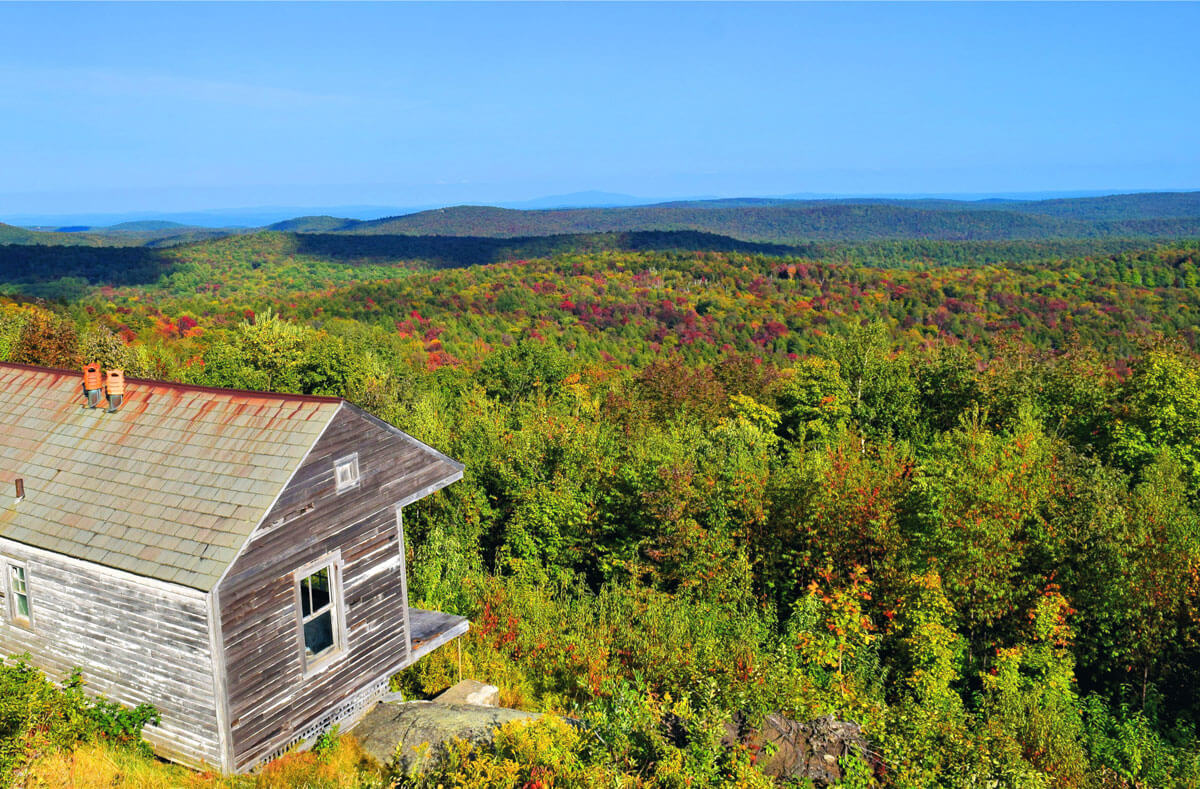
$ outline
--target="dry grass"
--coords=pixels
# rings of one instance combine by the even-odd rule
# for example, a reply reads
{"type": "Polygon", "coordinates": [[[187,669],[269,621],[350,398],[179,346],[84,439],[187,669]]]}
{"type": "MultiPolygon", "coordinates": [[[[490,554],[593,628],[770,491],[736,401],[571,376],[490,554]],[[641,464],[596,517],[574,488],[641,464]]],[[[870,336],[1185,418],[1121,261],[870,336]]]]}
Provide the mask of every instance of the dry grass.
{"type": "Polygon", "coordinates": [[[320,755],[309,752],[289,754],[269,764],[258,775],[225,777],[211,772],[199,772],[142,755],[132,751],[99,744],[83,745],[73,751],[45,757],[37,761],[20,784],[31,789],[111,789],[115,787],[139,789],[357,789],[384,784],[381,775],[369,764],[362,750],[351,737],[341,737],[332,749],[320,755]]]}
{"type": "Polygon", "coordinates": [[[124,749],[94,743],[82,745],[73,751],[60,753],[43,758],[32,766],[24,782],[24,786],[51,789],[96,789],[127,786],[131,789],[213,789],[242,786],[248,784],[224,781],[211,774],[198,773],[177,765],[170,764],[124,749]]]}
{"type": "Polygon", "coordinates": [[[359,745],[352,737],[344,736],[338,739],[332,749],[319,755],[311,751],[288,754],[268,764],[258,776],[255,786],[259,789],[290,789],[297,786],[306,789],[358,789],[365,786],[382,785],[384,780],[373,768],[359,745]]]}

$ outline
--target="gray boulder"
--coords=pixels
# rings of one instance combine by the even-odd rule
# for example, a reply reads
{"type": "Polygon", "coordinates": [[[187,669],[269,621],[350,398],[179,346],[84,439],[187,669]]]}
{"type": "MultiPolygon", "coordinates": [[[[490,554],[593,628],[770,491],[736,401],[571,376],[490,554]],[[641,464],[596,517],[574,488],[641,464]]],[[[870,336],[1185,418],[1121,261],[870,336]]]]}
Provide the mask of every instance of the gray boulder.
{"type": "Polygon", "coordinates": [[[495,728],[512,720],[538,718],[539,714],[499,707],[414,701],[405,703],[379,703],[353,728],[352,733],[368,755],[382,766],[394,761],[399,768],[408,773],[420,771],[445,744],[455,738],[481,743],[491,742],[495,728]]]}
{"type": "Polygon", "coordinates": [[[486,684],[477,680],[465,679],[435,697],[432,701],[442,704],[461,704],[494,707],[499,706],[500,696],[499,688],[493,685],[486,684]]]}

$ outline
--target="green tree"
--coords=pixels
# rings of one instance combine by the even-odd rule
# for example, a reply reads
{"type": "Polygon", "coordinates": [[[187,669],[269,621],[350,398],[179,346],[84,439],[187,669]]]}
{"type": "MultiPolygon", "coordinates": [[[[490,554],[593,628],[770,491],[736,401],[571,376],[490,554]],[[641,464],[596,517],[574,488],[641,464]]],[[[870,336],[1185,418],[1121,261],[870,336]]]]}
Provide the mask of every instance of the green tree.
{"type": "Polygon", "coordinates": [[[921,420],[935,431],[952,430],[958,423],[960,416],[981,399],[977,358],[961,344],[939,344],[918,358],[914,374],[920,397],[921,420]]]}
{"type": "Polygon", "coordinates": [[[886,722],[879,735],[893,785],[904,787],[919,787],[950,784],[950,775],[966,773],[975,761],[971,734],[972,722],[958,690],[962,674],[965,642],[954,628],[957,617],[942,588],[941,579],[935,571],[907,579],[895,610],[886,612],[894,625],[887,638],[899,676],[896,699],[889,707],[886,722]]]}
{"type": "Polygon", "coordinates": [[[1127,469],[1136,472],[1150,464],[1160,451],[1166,451],[1178,460],[1188,481],[1189,490],[1194,497],[1200,492],[1200,359],[1177,348],[1159,346],[1147,350],[1134,362],[1132,373],[1118,394],[1117,415],[1110,428],[1112,456],[1127,469]]]}
{"type": "Polygon", "coordinates": [[[540,394],[550,398],[559,392],[567,376],[571,373],[572,363],[568,355],[553,343],[531,339],[524,339],[511,346],[505,347],[489,355],[482,364],[479,371],[479,380],[489,395],[505,402],[540,394]]]}
{"type": "Polygon", "coordinates": [[[885,325],[877,321],[864,325],[854,326],[846,336],[837,338],[831,343],[830,354],[838,363],[841,378],[845,381],[849,396],[852,417],[866,435],[873,437],[894,437],[910,441],[917,438],[919,391],[911,373],[908,354],[894,352],[891,337],[885,325]]]}
{"type": "Polygon", "coordinates": [[[1043,532],[1044,509],[1057,490],[1053,444],[1029,416],[1009,435],[992,433],[981,424],[975,412],[957,430],[939,437],[921,462],[914,484],[917,546],[927,566],[940,572],[947,595],[963,622],[972,647],[977,650],[1012,631],[1015,613],[1025,608],[1032,589],[1036,588],[1040,580],[1025,575],[1034,569],[1025,563],[1032,536],[1043,532]]]}
{"type": "Polygon", "coordinates": [[[984,723],[982,734],[988,753],[990,778],[1006,783],[1014,780],[1017,785],[1049,784],[1050,778],[1058,785],[1081,786],[1087,771],[1087,757],[1083,747],[1083,722],[1075,687],[1074,660],[1071,651],[1074,635],[1067,621],[1072,609],[1059,591],[1052,586],[1036,599],[1029,614],[1030,632],[1028,640],[1015,646],[999,649],[993,669],[981,675],[983,689],[980,710],[984,723]]]}
{"type": "Polygon", "coordinates": [[[805,359],[789,370],[780,385],[778,404],[781,417],[779,429],[781,436],[797,443],[819,445],[833,441],[845,428],[851,416],[851,396],[845,381],[841,377],[838,362],[814,357],[805,359]]]}
{"type": "Polygon", "coordinates": [[[360,369],[356,357],[341,339],[283,319],[268,309],[251,320],[244,320],[227,340],[213,343],[204,354],[202,366],[194,367],[193,377],[197,382],[209,385],[249,390],[344,396],[350,388],[350,381],[360,369]]]}

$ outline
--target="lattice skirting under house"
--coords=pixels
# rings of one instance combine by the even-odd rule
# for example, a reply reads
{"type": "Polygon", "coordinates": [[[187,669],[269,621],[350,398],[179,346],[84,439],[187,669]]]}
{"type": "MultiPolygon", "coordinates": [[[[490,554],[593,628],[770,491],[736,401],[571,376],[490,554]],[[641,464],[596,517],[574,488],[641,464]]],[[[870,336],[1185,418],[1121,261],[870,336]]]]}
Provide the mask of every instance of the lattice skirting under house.
{"type": "Polygon", "coordinates": [[[304,729],[278,748],[251,765],[249,770],[257,770],[268,762],[294,750],[303,750],[309,747],[320,735],[329,731],[335,726],[353,725],[366,715],[378,700],[388,694],[390,674],[374,682],[349,697],[341,704],[304,729]]]}

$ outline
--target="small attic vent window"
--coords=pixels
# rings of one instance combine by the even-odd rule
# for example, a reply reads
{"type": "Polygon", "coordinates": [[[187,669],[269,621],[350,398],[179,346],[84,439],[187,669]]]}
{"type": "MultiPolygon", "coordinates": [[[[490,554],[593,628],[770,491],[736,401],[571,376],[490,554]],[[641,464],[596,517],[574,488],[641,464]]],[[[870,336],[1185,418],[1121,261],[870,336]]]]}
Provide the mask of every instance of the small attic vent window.
{"type": "Polygon", "coordinates": [[[360,476],[357,452],[335,462],[336,491],[339,493],[355,487],[359,484],[360,476]]]}

